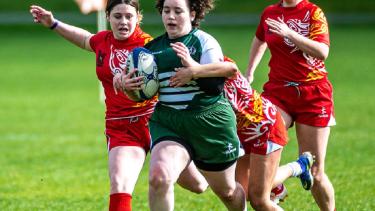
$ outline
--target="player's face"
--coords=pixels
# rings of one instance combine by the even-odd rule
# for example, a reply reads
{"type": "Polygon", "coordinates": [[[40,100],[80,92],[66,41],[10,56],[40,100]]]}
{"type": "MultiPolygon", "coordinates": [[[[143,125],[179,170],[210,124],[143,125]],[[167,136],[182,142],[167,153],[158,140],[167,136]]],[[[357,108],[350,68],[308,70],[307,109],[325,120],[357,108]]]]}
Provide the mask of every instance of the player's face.
{"type": "Polygon", "coordinates": [[[138,14],[135,8],[136,7],[131,6],[127,4],[117,4],[112,10],[109,15],[108,20],[110,23],[111,28],[113,32],[115,39],[120,40],[124,40],[130,37],[134,31],[136,26],[138,23],[138,14]]]}
{"type": "Polygon", "coordinates": [[[190,11],[188,4],[188,0],[165,0],[163,7],[162,14],[162,19],[169,38],[173,39],[178,38],[187,34],[192,30],[192,26],[191,21],[194,20],[195,15],[195,11],[191,12],[190,11]]]}

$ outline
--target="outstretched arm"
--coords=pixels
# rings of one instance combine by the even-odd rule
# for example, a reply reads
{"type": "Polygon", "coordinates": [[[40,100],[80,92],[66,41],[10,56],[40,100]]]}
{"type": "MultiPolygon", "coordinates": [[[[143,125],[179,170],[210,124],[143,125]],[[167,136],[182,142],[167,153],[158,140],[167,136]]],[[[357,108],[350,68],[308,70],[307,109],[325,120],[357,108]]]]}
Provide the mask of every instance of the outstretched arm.
{"type": "Polygon", "coordinates": [[[40,23],[44,26],[52,29],[67,40],[79,47],[86,50],[91,51],[93,51],[89,43],[90,38],[94,35],[85,30],[56,20],[53,16],[52,12],[48,11],[41,7],[39,6],[34,5],[30,6],[30,12],[34,19],[34,22],[39,23],[40,23]]]}

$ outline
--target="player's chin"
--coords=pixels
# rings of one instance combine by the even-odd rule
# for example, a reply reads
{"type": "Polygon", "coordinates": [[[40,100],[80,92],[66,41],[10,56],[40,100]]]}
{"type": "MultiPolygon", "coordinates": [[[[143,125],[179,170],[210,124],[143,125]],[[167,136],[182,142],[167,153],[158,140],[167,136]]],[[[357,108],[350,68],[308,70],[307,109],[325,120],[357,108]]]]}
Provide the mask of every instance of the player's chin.
{"type": "Polygon", "coordinates": [[[121,40],[125,40],[129,38],[131,34],[127,32],[120,32],[116,33],[116,39],[121,40]]]}

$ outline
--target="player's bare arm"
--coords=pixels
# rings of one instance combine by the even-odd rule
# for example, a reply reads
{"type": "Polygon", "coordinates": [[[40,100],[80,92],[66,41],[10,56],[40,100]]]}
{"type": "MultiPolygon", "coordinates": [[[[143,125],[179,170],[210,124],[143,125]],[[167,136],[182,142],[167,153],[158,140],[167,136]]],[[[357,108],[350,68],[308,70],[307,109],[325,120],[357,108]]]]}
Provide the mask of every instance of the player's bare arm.
{"type": "Polygon", "coordinates": [[[255,70],[262,58],[266,49],[267,49],[267,43],[260,40],[255,36],[253,39],[250,50],[249,57],[249,62],[246,74],[246,77],[250,84],[253,82],[254,78],[254,74],[255,70]]]}
{"type": "Polygon", "coordinates": [[[70,42],[81,48],[89,51],[93,51],[89,43],[90,38],[94,35],[85,30],[65,23],[61,21],[55,19],[51,11],[49,11],[41,7],[33,4],[30,8],[30,13],[32,14],[35,23],[40,23],[44,26],[50,28],[70,42]]]}
{"type": "Polygon", "coordinates": [[[184,85],[188,83],[194,79],[206,77],[230,77],[234,75],[238,70],[237,66],[230,62],[221,62],[202,65],[193,60],[190,55],[189,50],[184,44],[180,42],[176,42],[171,44],[172,49],[176,52],[177,56],[181,59],[181,63],[185,66],[180,68],[175,68],[176,74],[170,78],[170,86],[175,87],[179,87],[184,85]]]}
{"type": "Polygon", "coordinates": [[[173,86],[177,87],[182,86],[194,79],[212,77],[223,77],[228,78],[232,77],[239,71],[237,65],[231,62],[216,62],[218,63],[213,63],[207,64],[188,67],[186,67],[176,68],[176,74],[172,77],[171,78],[171,86],[173,86]]]}
{"type": "Polygon", "coordinates": [[[329,46],[323,43],[318,42],[310,39],[301,35],[295,31],[289,28],[279,16],[277,20],[269,18],[268,17],[265,21],[270,28],[268,29],[272,32],[282,37],[285,37],[289,39],[301,50],[311,56],[319,59],[324,60],[328,57],[329,51],[329,46]]]}

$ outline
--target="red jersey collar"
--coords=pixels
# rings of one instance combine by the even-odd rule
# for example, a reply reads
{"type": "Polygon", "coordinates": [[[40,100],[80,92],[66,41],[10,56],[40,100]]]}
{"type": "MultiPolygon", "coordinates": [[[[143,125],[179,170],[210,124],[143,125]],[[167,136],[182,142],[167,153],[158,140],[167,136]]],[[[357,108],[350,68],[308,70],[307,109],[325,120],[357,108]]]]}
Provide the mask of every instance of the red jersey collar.
{"type": "Polygon", "coordinates": [[[114,38],[113,34],[113,32],[111,38],[112,36],[113,43],[122,45],[124,44],[131,45],[131,44],[140,42],[140,35],[144,33],[143,32],[140,27],[141,26],[137,25],[134,31],[131,36],[124,40],[118,40],[114,38]]]}

